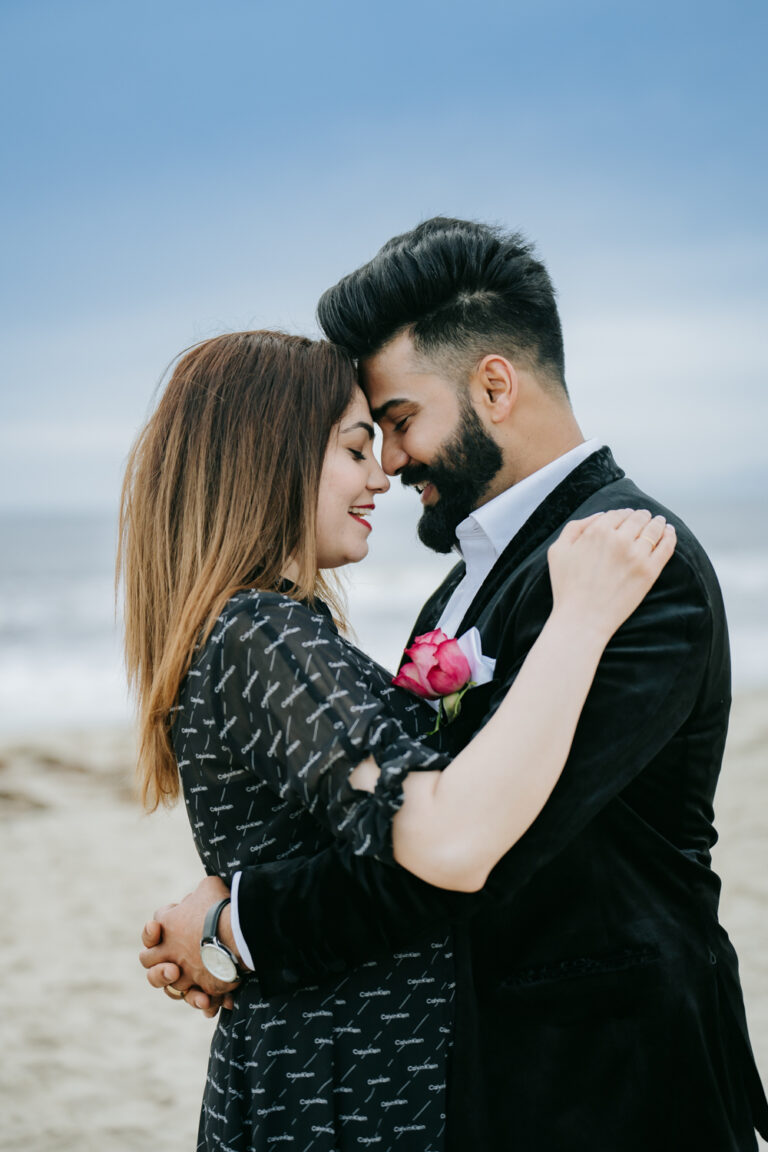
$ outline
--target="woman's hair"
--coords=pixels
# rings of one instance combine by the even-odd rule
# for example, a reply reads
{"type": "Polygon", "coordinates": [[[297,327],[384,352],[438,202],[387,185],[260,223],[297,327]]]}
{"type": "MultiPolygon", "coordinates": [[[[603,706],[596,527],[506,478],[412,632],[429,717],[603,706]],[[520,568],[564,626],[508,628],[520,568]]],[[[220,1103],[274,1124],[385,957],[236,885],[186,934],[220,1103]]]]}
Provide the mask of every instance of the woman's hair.
{"type": "Polygon", "coordinates": [[[149,810],[178,798],[179,778],[170,738],[172,713],[182,681],[190,667],[196,646],[208,637],[226,601],[239,590],[252,587],[273,591],[285,586],[283,573],[292,560],[298,569],[289,594],[310,600],[320,593],[339,614],[339,603],[317,569],[316,524],[317,498],[324,457],[331,433],[351,402],[358,379],[348,354],[331,344],[266,330],[221,335],[193,347],[181,356],[155,410],[130,453],[122,491],[117,572],[124,585],[125,653],[129,683],[137,698],[139,717],[139,777],[142,800],[149,810]]]}

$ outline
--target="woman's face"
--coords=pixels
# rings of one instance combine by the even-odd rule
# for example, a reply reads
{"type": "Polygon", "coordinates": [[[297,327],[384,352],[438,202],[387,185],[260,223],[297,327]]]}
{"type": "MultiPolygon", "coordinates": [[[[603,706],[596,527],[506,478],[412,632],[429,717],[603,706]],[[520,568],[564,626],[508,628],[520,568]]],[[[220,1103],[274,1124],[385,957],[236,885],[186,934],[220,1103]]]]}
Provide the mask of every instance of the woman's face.
{"type": "Polygon", "coordinates": [[[373,423],[365,396],[358,388],[342,419],[332,431],[322,468],[317,507],[317,548],[319,568],[333,568],[364,559],[368,551],[368,537],[371,530],[369,518],[374,506],[374,494],[384,492],[389,488],[389,481],[373,454],[373,423]]]}

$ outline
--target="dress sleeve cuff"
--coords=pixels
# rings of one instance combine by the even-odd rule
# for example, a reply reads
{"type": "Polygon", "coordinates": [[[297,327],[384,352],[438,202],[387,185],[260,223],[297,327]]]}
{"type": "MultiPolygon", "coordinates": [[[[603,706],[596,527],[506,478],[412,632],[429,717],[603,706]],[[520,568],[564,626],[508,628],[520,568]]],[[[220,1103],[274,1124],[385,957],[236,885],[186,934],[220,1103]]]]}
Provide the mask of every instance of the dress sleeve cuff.
{"type": "Polygon", "coordinates": [[[399,746],[388,749],[389,758],[380,765],[380,774],[373,793],[357,791],[346,781],[346,788],[341,790],[339,798],[346,815],[338,824],[338,833],[350,842],[355,855],[375,856],[381,862],[395,864],[392,849],[392,824],[394,817],[404,802],[403,781],[410,771],[442,769],[449,762],[447,757],[407,739],[399,746]]]}
{"type": "Polygon", "coordinates": [[[239,871],[233,875],[231,889],[230,925],[241,961],[243,966],[253,971],[255,967],[253,961],[252,956],[242,932],[240,924],[238,899],[240,879],[243,872],[239,871]]]}

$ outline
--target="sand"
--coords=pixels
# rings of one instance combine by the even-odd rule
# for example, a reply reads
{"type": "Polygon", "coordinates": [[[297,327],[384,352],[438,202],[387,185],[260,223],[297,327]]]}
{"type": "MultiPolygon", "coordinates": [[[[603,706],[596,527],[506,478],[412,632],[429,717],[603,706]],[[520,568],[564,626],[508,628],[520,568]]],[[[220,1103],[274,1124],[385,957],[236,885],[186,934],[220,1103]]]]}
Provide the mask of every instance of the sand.
{"type": "MultiPolygon", "coordinates": [[[[0,739],[0,884],[4,914],[0,998],[3,1040],[0,1056],[0,1149],[30,1152],[190,1152],[194,1147],[198,1111],[212,1022],[183,1005],[176,1005],[148,986],[137,960],[140,925],[156,905],[184,894],[201,874],[183,812],[143,817],[132,795],[132,742],[126,731],[91,731],[0,739]]],[[[735,705],[726,761],[717,800],[717,823],[722,837],[713,857],[724,882],[721,917],[738,950],[752,1037],[762,1075],[768,1078],[768,691],[739,697],[735,705]]]]}

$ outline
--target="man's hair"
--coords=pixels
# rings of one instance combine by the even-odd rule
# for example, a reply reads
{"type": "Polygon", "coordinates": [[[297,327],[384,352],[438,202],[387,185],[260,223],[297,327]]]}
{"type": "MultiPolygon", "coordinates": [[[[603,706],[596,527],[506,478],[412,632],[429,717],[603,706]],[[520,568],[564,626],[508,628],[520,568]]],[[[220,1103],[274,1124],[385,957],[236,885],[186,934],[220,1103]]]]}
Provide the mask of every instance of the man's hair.
{"type": "Polygon", "coordinates": [[[370,262],[353,272],[323,294],[318,305],[318,320],[327,337],[358,359],[372,356],[402,331],[410,334],[417,351],[444,365],[455,374],[465,376],[484,355],[495,353],[526,362],[536,371],[565,390],[563,340],[554,289],[545,266],[535,258],[533,247],[522,235],[477,222],[435,217],[388,241],[370,262]]]}

